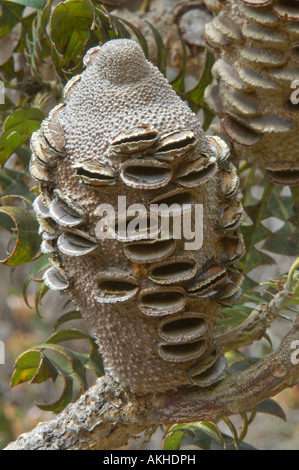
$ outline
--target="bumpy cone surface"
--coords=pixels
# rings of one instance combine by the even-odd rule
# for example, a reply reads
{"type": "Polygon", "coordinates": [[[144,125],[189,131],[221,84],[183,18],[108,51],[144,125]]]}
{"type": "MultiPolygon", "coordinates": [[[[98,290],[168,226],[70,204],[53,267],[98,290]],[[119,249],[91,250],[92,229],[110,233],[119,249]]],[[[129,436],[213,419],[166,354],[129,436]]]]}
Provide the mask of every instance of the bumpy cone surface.
{"type": "Polygon", "coordinates": [[[237,198],[238,180],[234,167],[228,160],[229,152],[227,145],[218,137],[206,137],[197,118],[180,99],[157,68],[147,61],[139,45],[132,40],[115,40],[90,50],[85,57],[86,70],[66,84],[63,103],[55,107],[37,132],[32,135],[31,175],[40,182],[40,196],[33,202],[43,239],[41,249],[50,255],[53,267],[45,272],[44,279],[49,287],[69,293],[84,316],[92,325],[103,357],[106,371],[126,389],[138,394],[167,390],[185,384],[210,385],[222,375],[226,366],[224,358],[215,346],[214,333],[222,302],[232,302],[239,295],[242,276],[235,266],[243,253],[243,241],[238,228],[242,218],[242,207],[237,198]],[[203,231],[203,240],[190,247],[191,238],[185,230],[184,216],[197,231],[197,235],[203,231]],[[140,224],[127,238],[126,232],[141,206],[145,209],[145,225],[140,224]],[[170,207],[177,210],[178,219],[173,218],[169,232],[160,229],[170,207]],[[107,215],[112,207],[117,221],[113,231],[107,215]],[[148,223],[152,219],[156,221],[151,227],[148,223]],[[203,208],[203,222],[200,217],[203,208]]]}
{"type": "Polygon", "coordinates": [[[212,72],[215,80],[206,90],[205,98],[210,107],[222,118],[222,129],[232,142],[235,154],[240,158],[248,161],[263,170],[268,178],[274,183],[289,185],[299,184],[299,148],[298,143],[299,119],[299,106],[294,87],[299,88],[299,56],[298,52],[299,36],[299,0],[229,0],[222,2],[206,0],[206,5],[218,12],[213,21],[206,26],[205,36],[207,45],[215,53],[216,59],[212,72]]]}

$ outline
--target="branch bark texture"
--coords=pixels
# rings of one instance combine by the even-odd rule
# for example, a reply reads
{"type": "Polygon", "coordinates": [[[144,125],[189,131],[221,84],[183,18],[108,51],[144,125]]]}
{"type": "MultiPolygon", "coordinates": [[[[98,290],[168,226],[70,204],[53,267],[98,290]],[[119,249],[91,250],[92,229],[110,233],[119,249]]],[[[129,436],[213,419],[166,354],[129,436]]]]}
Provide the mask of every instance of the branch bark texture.
{"type": "Polygon", "coordinates": [[[121,388],[107,377],[103,377],[76,402],[70,405],[58,416],[49,422],[41,423],[31,432],[22,435],[14,442],[8,445],[5,450],[108,450],[118,449],[128,443],[129,439],[142,432],[149,432],[158,425],[201,420],[210,420],[246,411],[262,401],[299,382],[299,366],[292,363],[293,342],[299,340],[299,326],[296,322],[294,327],[284,339],[277,351],[266,356],[257,363],[243,371],[227,377],[215,385],[207,389],[201,389],[197,387],[186,387],[160,394],[138,397],[126,394],[121,388]]]}

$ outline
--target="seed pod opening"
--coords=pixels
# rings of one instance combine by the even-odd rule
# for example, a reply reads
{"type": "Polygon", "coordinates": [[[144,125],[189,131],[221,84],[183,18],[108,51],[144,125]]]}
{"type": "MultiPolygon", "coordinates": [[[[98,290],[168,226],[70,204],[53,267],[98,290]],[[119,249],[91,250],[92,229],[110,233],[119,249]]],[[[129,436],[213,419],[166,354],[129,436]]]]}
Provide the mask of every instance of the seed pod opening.
{"type": "Polygon", "coordinates": [[[124,248],[124,251],[127,257],[133,261],[139,263],[149,263],[164,259],[168,256],[174,251],[175,247],[175,240],[149,240],[146,242],[140,242],[127,244],[124,248]]]}
{"type": "Polygon", "coordinates": [[[49,144],[52,149],[58,154],[64,155],[65,147],[64,131],[57,117],[58,113],[66,104],[62,103],[53,108],[49,114],[48,119],[44,120],[42,124],[41,129],[46,140],[49,144]]]}
{"type": "Polygon", "coordinates": [[[137,217],[125,214],[121,214],[116,217],[115,224],[115,229],[111,235],[111,236],[117,240],[125,243],[136,242],[140,241],[145,240],[157,239],[159,235],[160,231],[160,227],[159,220],[156,218],[151,216],[149,212],[145,213],[143,209],[137,217]]]}
{"type": "Polygon", "coordinates": [[[68,288],[68,283],[66,277],[62,274],[63,273],[54,267],[50,267],[47,271],[46,270],[43,276],[43,279],[46,285],[53,290],[64,290],[68,288]]]}
{"type": "Polygon", "coordinates": [[[59,224],[65,227],[75,227],[85,222],[87,218],[87,215],[84,209],[70,198],[66,196],[61,195],[60,191],[54,190],[55,197],[51,203],[49,209],[50,216],[59,224]]]}
{"type": "Polygon", "coordinates": [[[235,167],[230,163],[228,166],[221,171],[220,190],[221,194],[225,198],[230,198],[236,195],[237,192],[239,187],[239,180],[235,167]]]}
{"type": "Polygon", "coordinates": [[[191,211],[195,204],[195,198],[192,193],[189,192],[182,188],[173,187],[175,188],[169,188],[167,192],[162,193],[150,199],[149,203],[151,211],[155,212],[159,212],[162,216],[165,214],[167,217],[171,211],[171,214],[173,209],[174,215],[183,213],[187,211],[191,211]]]}
{"type": "Polygon", "coordinates": [[[94,297],[96,301],[106,303],[124,302],[130,299],[136,295],[138,291],[138,283],[136,279],[132,276],[130,274],[118,271],[105,271],[97,274],[95,278],[96,284],[97,282],[97,287],[94,292],[94,297]]]}
{"type": "Polygon", "coordinates": [[[226,135],[234,142],[240,145],[249,147],[257,145],[261,141],[262,135],[254,131],[242,123],[227,115],[222,121],[222,127],[226,135]]]}
{"type": "Polygon", "coordinates": [[[192,341],[204,335],[207,329],[207,325],[205,321],[203,316],[199,314],[191,312],[183,312],[183,313],[164,318],[159,324],[159,336],[165,341],[173,344],[178,343],[184,343],[192,341]]]}
{"type": "Polygon", "coordinates": [[[192,280],[189,284],[187,290],[188,295],[192,297],[201,297],[205,298],[216,294],[221,287],[225,284],[227,277],[227,272],[225,266],[206,266],[201,269],[192,280]]]}
{"type": "Polygon", "coordinates": [[[113,153],[120,154],[132,154],[144,151],[152,147],[158,139],[158,134],[155,130],[150,128],[146,126],[141,126],[124,132],[120,132],[113,140],[110,145],[113,153]]]}
{"type": "Polygon", "coordinates": [[[37,196],[32,205],[35,212],[38,217],[42,218],[46,218],[50,217],[49,209],[47,207],[44,203],[41,195],[37,196]]]}
{"type": "Polygon", "coordinates": [[[270,181],[275,184],[283,185],[294,186],[298,185],[299,181],[299,167],[298,169],[290,167],[291,168],[274,169],[266,168],[266,175],[269,180],[270,181]]]}
{"type": "Polygon", "coordinates": [[[230,150],[228,146],[225,141],[221,139],[217,136],[207,136],[207,139],[210,144],[212,149],[217,157],[217,160],[218,164],[223,164],[228,159],[230,154],[230,150]]]}
{"type": "Polygon", "coordinates": [[[214,161],[209,161],[206,157],[202,157],[197,160],[192,162],[191,162],[178,172],[177,177],[177,183],[184,187],[191,188],[195,187],[206,182],[216,173],[217,169],[217,165],[214,161]]]}
{"type": "Polygon", "coordinates": [[[155,189],[166,185],[171,180],[172,174],[171,168],[165,163],[159,162],[155,160],[129,160],[122,164],[120,176],[125,183],[126,184],[135,188],[144,189],[155,189]]]}
{"type": "Polygon", "coordinates": [[[53,180],[53,176],[48,167],[40,162],[36,157],[34,151],[31,156],[29,167],[30,175],[36,180],[42,183],[49,183],[53,180]]]}
{"type": "Polygon", "coordinates": [[[93,240],[85,234],[83,232],[79,234],[78,233],[64,232],[59,237],[57,243],[58,248],[63,254],[71,256],[82,256],[88,254],[98,248],[98,245],[95,240],[93,240]]]}
{"type": "Polygon", "coordinates": [[[221,354],[211,366],[204,371],[193,375],[189,373],[191,383],[197,386],[202,387],[207,387],[218,381],[220,377],[224,374],[227,364],[225,357],[221,354]]]}
{"type": "Polygon", "coordinates": [[[173,157],[179,157],[185,155],[195,148],[196,144],[196,140],[195,136],[193,132],[189,130],[179,130],[171,133],[161,138],[155,149],[155,157],[166,161],[175,159],[173,157]]]}
{"type": "Polygon", "coordinates": [[[283,18],[287,17],[290,21],[291,20],[299,21],[299,9],[298,2],[293,0],[278,0],[274,5],[274,10],[277,14],[278,16],[283,18]]]}
{"type": "Polygon", "coordinates": [[[74,165],[76,172],[77,177],[85,184],[90,185],[95,187],[115,184],[116,178],[115,171],[110,167],[106,165],[100,163],[90,162],[78,165],[74,165]]]}
{"type": "Polygon", "coordinates": [[[206,341],[202,339],[190,343],[182,344],[176,344],[160,343],[158,348],[160,356],[165,360],[169,362],[184,362],[191,361],[200,357],[203,355],[206,349],[206,341]]]}
{"type": "Polygon", "coordinates": [[[242,220],[243,216],[243,208],[241,202],[235,199],[231,200],[229,205],[224,208],[221,214],[218,225],[218,229],[224,233],[236,229],[240,224],[242,220]]]}
{"type": "Polygon", "coordinates": [[[144,289],[140,294],[138,306],[141,312],[147,315],[152,316],[162,316],[171,314],[180,311],[184,308],[186,300],[185,297],[185,293],[183,289],[179,287],[156,287],[152,288],[144,289]]]}
{"type": "Polygon", "coordinates": [[[190,279],[195,275],[196,269],[196,262],[193,258],[186,256],[177,256],[155,264],[150,267],[149,274],[149,278],[156,283],[161,284],[171,284],[184,281],[190,279]]]}

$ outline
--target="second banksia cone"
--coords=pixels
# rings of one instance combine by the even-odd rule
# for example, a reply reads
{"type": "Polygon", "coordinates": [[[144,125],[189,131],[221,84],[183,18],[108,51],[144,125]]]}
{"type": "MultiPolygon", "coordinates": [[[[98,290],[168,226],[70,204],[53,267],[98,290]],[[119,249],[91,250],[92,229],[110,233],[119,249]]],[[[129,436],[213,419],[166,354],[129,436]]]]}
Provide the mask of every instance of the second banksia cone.
{"type": "Polygon", "coordinates": [[[299,57],[298,53],[299,35],[299,2],[295,0],[229,0],[221,2],[206,0],[206,5],[218,12],[217,16],[206,27],[205,35],[207,46],[215,53],[216,61],[212,70],[214,81],[206,90],[205,97],[208,104],[214,112],[222,118],[222,130],[231,141],[236,157],[247,161],[262,170],[272,183],[294,186],[299,184],[298,120],[299,114],[298,100],[293,99],[295,92],[294,87],[299,78],[299,57]]]}
{"type": "Polygon", "coordinates": [[[244,250],[242,237],[239,231],[243,210],[237,197],[238,181],[234,166],[228,161],[229,149],[220,138],[205,135],[196,116],[177,95],[157,68],[147,61],[139,45],[132,40],[118,39],[89,50],[85,58],[86,71],[69,81],[64,90],[64,102],[55,107],[32,138],[31,174],[40,183],[40,196],[33,202],[43,240],[41,250],[49,254],[52,266],[44,275],[45,283],[51,288],[68,292],[86,320],[91,324],[104,360],[105,371],[125,389],[137,394],[153,393],[191,384],[203,387],[219,380],[227,364],[215,343],[215,327],[224,302],[230,303],[239,297],[243,278],[236,266],[244,250]],[[161,230],[169,210],[173,210],[169,231],[161,230]],[[108,212],[115,214],[114,229],[110,231],[108,212]],[[136,213],[143,214],[142,222],[136,222],[136,213]],[[192,225],[194,241],[189,236],[192,225]],[[129,226],[135,228],[128,237],[129,226]]]}

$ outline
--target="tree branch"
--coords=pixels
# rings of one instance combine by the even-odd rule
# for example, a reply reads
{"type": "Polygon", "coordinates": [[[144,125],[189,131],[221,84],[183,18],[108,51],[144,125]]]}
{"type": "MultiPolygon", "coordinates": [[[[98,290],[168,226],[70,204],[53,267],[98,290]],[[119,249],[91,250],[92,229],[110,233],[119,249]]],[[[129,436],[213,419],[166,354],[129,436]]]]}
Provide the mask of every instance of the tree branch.
{"type": "Polygon", "coordinates": [[[201,420],[210,420],[246,411],[262,401],[299,382],[299,365],[292,364],[291,357],[293,352],[292,343],[299,340],[299,324],[297,321],[289,334],[285,337],[277,351],[266,356],[257,363],[238,373],[231,375],[214,385],[206,389],[195,387],[183,387],[175,391],[169,391],[161,394],[138,397],[126,394],[119,385],[114,383],[107,377],[103,377],[76,402],[70,405],[59,415],[51,421],[39,424],[34,430],[19,437],[15,442],[8,445],[5,450],[80,450],[110,450],[120,448],[138,433],[155,429],[156,425],[201,420]]]}

